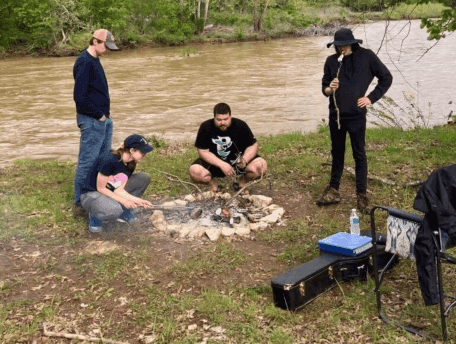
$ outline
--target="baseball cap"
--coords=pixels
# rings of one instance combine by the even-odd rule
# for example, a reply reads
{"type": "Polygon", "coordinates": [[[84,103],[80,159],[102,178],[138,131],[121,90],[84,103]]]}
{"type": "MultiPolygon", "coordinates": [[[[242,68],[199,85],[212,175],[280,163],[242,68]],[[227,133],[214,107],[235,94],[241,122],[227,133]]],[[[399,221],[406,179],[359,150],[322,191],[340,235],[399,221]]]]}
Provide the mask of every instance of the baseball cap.
{"type": "Polygon", "coordinates": [[[153,151],[154,147],[150,145],[144,137],[138,134],[133,134],[129,136],[124,140],[124,147],[127,148],[134,148],[141,151],[144,154],[146,154],[152,151],[153,151]]]}
{"type": "Polygon", "coordinates": [[[93,34],[93,37],[104,42],[105,42],[106,46],[109,50],[118,50],[120,49],[116,46],[114,37],[111,32],[105,29],[98,29],[100,30],[96,30],[93,34]]]}

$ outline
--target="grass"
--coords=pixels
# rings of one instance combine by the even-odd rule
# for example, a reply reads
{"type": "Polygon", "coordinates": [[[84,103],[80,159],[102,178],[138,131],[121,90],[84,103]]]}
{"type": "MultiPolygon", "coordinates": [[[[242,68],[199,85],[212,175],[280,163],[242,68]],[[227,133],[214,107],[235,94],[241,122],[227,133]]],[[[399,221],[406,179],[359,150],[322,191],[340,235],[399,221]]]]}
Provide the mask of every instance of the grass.
{"type": "MultiPolygon", "coordinates": [[[[257,343],[340,342],[342,338],[348,342],[362,341],[368,343],[416,342],[417,338],[393,327],[385,325],[377,319],[373,280],[342,284],[295,313],[284,311],[273,305],[270,283],[274,273],[262,270],[255,253],[243,248],[235,241],[223,240],[189,249],[184,254],[177,242],[168,255],[176,251],[180,259],[168,259],[156,238],[145,235],[110,239],[120,246],[121,250],[101,255],[90,255],[84,252],[85,244],[95,238],[88,235],[85,220],[73,219],[71,202],[74,165],[70,162],[21,160],[1,171],[0,192],[0,228],[0,267],[9,272],[0,276],[0,342],[30,342],[42,336],[42,322],[46,321],[67,332],[88,334],[96,328],[107,338],[137,343],[142,338],[154,338],[155,343],[200,343],[206,338],[207,342],[257,343]],[[242,277],[254,276],[251,283],[242,283],[242,277]]],[[[312,202],[328,181],[328,166],[330,146],[328,129],[321,127],[317,132],[307,134],[293,133],[259,138],[260,153],[268,161],[271,189],[296,193],[311,211],[288,220],[285,227],[275,227],[257,234],[252,243],[279,252],[271,260],[290,268],[317,257],[316,240],[347,227],[347,218],[352,205],[347,203],[328,208],[316,208],[312,202]]],[[[384,204],[411,211],[417,189],[406,184],[416,180],[425,180],[432,170],[454,163],[453,147],[456,137],[456,126],[438,126],[431,129],[417,128],[406,132],[396,128],[371,128],[367,132],[369,171],[371,175],[394,181],[398,184],[391,186],[375,181],[370,182],[371,199],[376,204],[384,204]]],[[[189,189],[170,175],[188,182],[187,168],[197,155],[189,143],[175,147],[160,141],[157,149],[139,165],[139,170],[148,172],[153,180],[145,197],[167,197],[189,193],[189,189]]],[[[403,314],[409,323],[436,326],[436,308],[423,306],[413,263],[402,262],[388,276],[391,282],[385,285],[385,301],[393,318],[403,314]]],[[[345,172],[341,185],[348,190],[353,190],[354,178],[345,172]]],[[[445,272],[450,289],[456,287],[456,273],[448,268],[445,272]]],[[[369,218],[363,215],[360,227],[369,228],[369,218]]],[[[354,166],[347,146],[347,166],[354,166]]],[[[451,324],[450,339],[456,328],[451,324]]],[[[435,335],[439,329],[430,329],[435,335]]]]}

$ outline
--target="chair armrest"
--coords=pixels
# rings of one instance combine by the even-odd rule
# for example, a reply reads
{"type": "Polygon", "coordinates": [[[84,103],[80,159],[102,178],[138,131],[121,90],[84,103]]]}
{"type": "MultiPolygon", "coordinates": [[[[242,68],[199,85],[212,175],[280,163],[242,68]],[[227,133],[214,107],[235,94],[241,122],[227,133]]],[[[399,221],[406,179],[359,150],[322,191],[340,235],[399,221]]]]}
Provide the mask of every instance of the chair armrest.
{"type": "Polygon", "coordinates": [[[420,223],[423,221],[424,216],[422,216],[412,213],[395,208],[390,207],[386,207],[387,212],[391,215],[395,217],[403,219],[409,221],[420,223]]]}

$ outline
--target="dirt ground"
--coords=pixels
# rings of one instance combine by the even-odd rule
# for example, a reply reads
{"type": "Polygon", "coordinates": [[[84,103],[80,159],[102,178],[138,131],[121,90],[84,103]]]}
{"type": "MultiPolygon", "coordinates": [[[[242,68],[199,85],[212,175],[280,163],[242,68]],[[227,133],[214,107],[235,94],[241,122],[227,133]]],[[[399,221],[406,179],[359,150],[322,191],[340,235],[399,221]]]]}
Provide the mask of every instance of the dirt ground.
{"type": "MultiPolygon", "coordinates": [[[[206,238],[192,240],[175,238],[157,232],[148,221],[141,221],[139,225],[124,225],[123,229],[97,235],[90,234],[86,229],[72,244],[70,240],[62,243],[62,234],[53,234],[51,229],[38,230],[36,234],[39,239],[30,242],[21,238],[12,238],[0,245],[0,283],[8,282],[12,288],[0,292],[0,301],[5,302],[29,300],[32,308],[58,295],[59,303],[59,322],[64,323],[68,331],[76,331],[81,325],[78,313],[85,300],[77,295],[83,294],[87,287],[87,280],[94,279],[93,271],[83,275],[73,262],[82,254],[97,253],[114,248],[119,250],[128,256],[133,256],[141,250],[147,250],[147,258],[140,254],[142,267],[146,266],[150,273],[148,282],[160,288],[166,294],[181,293],[187,291],[197,292],[210,289],[221,290],[225,285],[251,287],[270,284],[271,279],[291,268],[276,258],[284,250],[285,244],[276,243],[272,244],[257,240],[254,231],[249,237],[241,238],[236,236],[218,240],[229,241],[233,248],[242,251],[249,257],[248,262],[235,269],[231,269],[229,275],[221,274],[200,275],[178,286],[167,270],[171,266],[186,259],[199,251],[215,245],[206,238]],[[137,226],[132,229],[127,226],[137,226]]],[[[262,194],[273,198],[273,202],[285,208],[284,221],[307,216],[309,221],[318,208],[315,204],[313,195],[286,189],[274,190],[267,187],[252,187],[251,194],[262,194]]],[[[111,321],[127,326],[128,322],[122,320],[129,315],[127,311],[123,312],[123,303],[122,298],[117,297],[104,303],[97,312],[111,315],[111,321]]],[[[141,304],[143,296],[137,293],[131,286],[119,281],[110,287],[116,290],[115,295],[123,295],[131,301],[141,304]]],[[[34,320],[33,311],[29,314],[21,313],[9,315],[7,321],[28,322],[32,324],[34,320]]],[[[341,202],[350,202],[351,195],[346,195],[341,202]]],[[[86,317],[86,326],[90,329],[90,317],[86,317]]],[[[318,238],[314,235],[309,239],[317,242],[318,238]]],[[[331,216],[331,208],[328,208],[328,216],[331,216]]],[[[128,327],[119,331],[131,331],[128,327]]],[[[278,227],[265,229],[269,232],[278,227]]],[[[133,265],[132,269],[139,268],[133,265]]]]}

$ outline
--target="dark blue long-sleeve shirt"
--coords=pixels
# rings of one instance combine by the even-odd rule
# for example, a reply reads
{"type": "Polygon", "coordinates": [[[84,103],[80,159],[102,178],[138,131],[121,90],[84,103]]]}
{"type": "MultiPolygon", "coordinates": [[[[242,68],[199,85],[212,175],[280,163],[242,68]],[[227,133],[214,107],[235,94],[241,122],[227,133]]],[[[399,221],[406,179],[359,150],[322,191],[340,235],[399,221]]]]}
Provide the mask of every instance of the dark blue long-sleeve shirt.
{"type": "MultiPolygon", "coordinates": [[[[336,77],[339,66],[341,66],[339,77],[339,87],[336,92],[336,97],[337,105],[340,111],[340,117],[348,119],[366,115],[367,111],[366,107],[360,109],[357,104],[358,99],[364,97],[374,77],[378,77],[378,83],[373,91],[367,96],[373,104],[383,96],[392,84],[392,76],[388,69],[380,60],[374,52],[368,49],[360,48],[342,59],[342,64],[337,60],[338,56],[336,53],[328,57],[325,63],[324,70],[324,75],[322,79],[322,92],[326,97],[325,88],[329,86],[332,80],[336,77]]],[[[333,98],[331,94],[329,103],[330,116],[336,116],[336,111],[333,98]]]]}
{"type": "Polygon", "coordinates": [[[109,118],[110,112],[110,100],[107,80],[102,66],[99,59],[92,56],[86,50],[80,54],[74,65],[73,74],[75,82],[74,89],[74,100],[76,104],[76,109],[77,113],[89,116],[98,120],[104,115],[109,118]]]}

